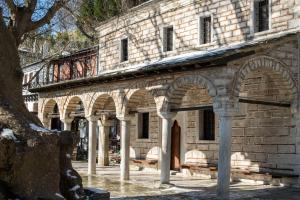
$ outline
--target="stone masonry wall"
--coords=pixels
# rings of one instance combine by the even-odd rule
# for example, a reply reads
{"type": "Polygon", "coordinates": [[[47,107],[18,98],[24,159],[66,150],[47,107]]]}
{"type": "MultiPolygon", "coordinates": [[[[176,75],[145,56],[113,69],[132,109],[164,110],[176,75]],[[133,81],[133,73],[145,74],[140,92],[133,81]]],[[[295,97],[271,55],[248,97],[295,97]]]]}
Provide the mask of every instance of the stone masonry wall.
{"type": "Polygon", "coordinates": [[[272,3],[271,10],[271,30],[255,34],[251,33],[252,26],[251,17],[252,0],[159,0],[153,0],[133,9],[125,15],[111,19],[99,26],[98,31],[99,31],[100,47],[99,53],[100,57],[99,68],[101,70],[116,69],[161,59],[167,57],[200,50],[205,50],[216,47],[225,45],[229,45],[235,42],[246,41],[290,29],[289,24],[298,17],[294,12],[295,0],[268,0],[272,3]],[[199,44],[199,16],[212,15],[214,36],[211,43],[203,45],[199,44]],[[162,52],[162,28],[169,25],[173,25],[174,31],[174,50],[170,52],[162,52]],[[129,61],[120,64],[120,40],[127,36],[129,40],[129,61]]]}

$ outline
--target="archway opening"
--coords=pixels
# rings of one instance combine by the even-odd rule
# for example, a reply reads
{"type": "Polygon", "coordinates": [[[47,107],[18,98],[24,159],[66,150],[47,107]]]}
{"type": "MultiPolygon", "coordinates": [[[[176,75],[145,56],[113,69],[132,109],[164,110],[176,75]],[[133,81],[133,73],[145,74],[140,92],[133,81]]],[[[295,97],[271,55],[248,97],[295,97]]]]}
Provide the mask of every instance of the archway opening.
{"type": "MultiPolygon", "coordinates": [[[[181,129],[180,140],[180,169],[186,168],[187,170],[181,170],[185,173],[193,166],[199,166],[204,167],[215,166],[217,163],[217,155],[215,152],[218,139],[216,117],[213,110],[213,98],[210,94],[208,88],[195,81],[185,81],[175,80],[173,88],[175,88],[170,95],[170,110],[177,113],[174,119],[177,121],[181,129]],[[203,154],[190,153],[196,151],[203,154]],[[202,154],[206,155],[202,156],[202,154]]],[[[191,173],[197,173],[196,171],[191,173]]]]}
{"type": "Polygon", "coordinates": [[[51,113],[49,113],[49,117],[51,118],[51,130],[56,130],[61,131],[63,128],[63,124],[61,120],[60,121],[60,116],[59,109],[57,104],[55,104],[53,110],[53,112],[51,113]]]}
{"type": "Polygon", "coordinates": [[[70,128],[70,130],[76,132],[80,135],[80,139],[75,150],[74,149],[74,154],[72,157],[76,160],[87,160],[88,156],[88,149],[89,123],[85,116],[85,109],[83,101],[78,97],[76,96],[71,98],[66,108],[65,114],[65,118],[69,120],[72,120],[70,128]]]}
{"type": "Polygon", "coordinates": [[[60,121],[60,114],[59,107],[55,100],[53,99],[51,99],[47,101],[43,108],[42,114],[43,113],[42,119],[41,119],[45,127],[50,128],[48,129],[60,131],[62,130],[63,123],[60,121]]]}
{"type": "Polygon", "coordinates": [[[285,78],[282,74],[271,69],[263,68],[250,71],[239,84],[241,84],[238,95],[240,112],[233,118],[232,145],[232,156],[231,160],[232,168],[236,168],[253,172],[289,174],[294,174],[296,169],[292,159],[287,162],[286,156],[291,157],[296,154],[295,124],[293,118],[293,114],[291,109],[291,105],[295,98],[295,95],[291,89],[290,81],[285,78]]]}
{"type": "Polygon", "coordinates": [[[133,160],[132,164],[137,165],[140,167],[151,167],[156,168],[160,156],[161,138],[160,123],[160,119],[157,114],[156,104],[154,98],[150,92],[145,89],[141,89],[134,92],[130,97],[128,101],[127,108],[127,112],[130,117],[130,144],[131,148],[135,152],[130,154],[132,160],[133,160]],[[139,161],[133,161],[135,160],[147,160],[144,162],[142,161],[142,166],[140,166],[139,161]]]}
{"type": "Polygon", "coordinates": [[[93,103],[91,111],[91,115],[99,117],[99,121],[97,129],[97,134],[98,140],[97,144],[98,164],[104,166],[120,164],[120,123],[116,116],[116,108],[115,103],[113,99],[110,95],[106,94],[101,94],[103,95],[98,96],[93,103]]]}

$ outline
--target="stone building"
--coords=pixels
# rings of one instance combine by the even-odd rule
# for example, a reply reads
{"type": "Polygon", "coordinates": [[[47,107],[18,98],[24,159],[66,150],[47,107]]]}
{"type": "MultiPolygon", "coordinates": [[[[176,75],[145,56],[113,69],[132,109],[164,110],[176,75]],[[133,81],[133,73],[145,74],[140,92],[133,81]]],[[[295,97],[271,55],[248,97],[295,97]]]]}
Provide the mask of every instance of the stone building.
{"type": "Polygon", "coordinates": [[[29,89],[33,87],[36,87],[39,82],[39,77],[38,73],[44,65],[46,63],[42,61],[37,61],[39,62],[34,62],[23,66],[22,69],[22,70],[24,74],[23,79],[23,90],[22,92],[25,104],[28,110],[33,113],[37,115],[38,113],[38,95],[39,94],[30,92],[29,89]]]}
{"type": "MultiPolygon", "coordinates": [[[[67,78],[55,79],[55,73],[48,73],[41,86],[30,90],[39,93],[39,117],[45,126],[51,127],[51,116],[56,106],[57,115],[64,124],[64,129],[70,130],[72,122],[77,115],[88,119],[89,141],[88,173],[93,174],[96,168],[96,157],[97,129],[99,129],[98,161],[101,166],[108,164],[108,145],[110,128],[120,123],[121,145],[121,180],[129,180],[129,167],[130,161],[141,166],[156,167],[161,171],[161,183],[169,183],[170,169],[192,174],[205,173],[213,177],[218,173],[218,194],[227,199],[230,179],[253,179],[268,182],[297,183],[300,172],[299,91],[300,50],[299,25],[299,13],[300,1],[294,0],[152,0],[133,8],[123,15],[106,21],[99,26],[99,47],[96,54],[97,59],[93,61],[97,64],[88,77],[71,75],[79,71],[74,64],[68,69],[63,70],[67,78]]],[[[62,70],[62,65],[58,65],[58,71],[62,70]]]]}

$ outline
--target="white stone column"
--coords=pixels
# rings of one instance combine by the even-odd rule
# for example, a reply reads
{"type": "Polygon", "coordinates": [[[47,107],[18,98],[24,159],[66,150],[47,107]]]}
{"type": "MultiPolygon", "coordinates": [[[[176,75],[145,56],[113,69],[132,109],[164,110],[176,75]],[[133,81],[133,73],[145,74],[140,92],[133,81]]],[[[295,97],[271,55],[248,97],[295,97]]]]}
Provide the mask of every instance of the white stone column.
{"type": "Polygon", "coordinates": [[[111,120],[110,122],[107,118],[107,116],[103,116],[99,122],[99,130],[98,149],[98,165],[102,167],[103,166],[109,166],[109,132],[111,124],[111,120]]]}
{"type": "Polygon", "coordinates": [[[61,120],[63,123],[63,130],[67,131],[71,131],[71,127],[73,119],[63,119],[61,120]]]}
{"type": "Polygon", "coordinates": [[[214,103],[214,112],[218,114],[219,120],[219,147],[218,170],[218,177],[217,194],[219,199],[229,199],[230,180],[231,160],[231,149],[232,127],[232,118],[237,110],[238,100],[233,100],[227,97],[223,97],[221,101],[214,103]]]}
{"type": "Polygon", "coordinates": [[[218,170],[218,196],[222,199],[229,199],[230,176],[231,164],[231,148],[232,126],[232,116],[220,115],[219,118],[220,123],[219,126],[219,149],[218,170]]]}
{"type": "MultiPolygon", "coordinates": [[[[296,172],[299,176],[300,174],[300,112],[296,112],[298,113],[295,113],[295,117],[294,121],[295,119],[296,129],[296,158],[295,163],[298,167],[299,166],[296,170],[296,172]]],[[[298,179],[298,184],[300,187],[300,176],[298,179]]]]}
{"type": "Polygon", "coordinates": [[[96,174],[96,144],[97,136],[96,138],[97,121],[98,119],[94,117],[91,117],[87,118],[89,122],[89,135],[88,158],[88,175],[91,175],[96,174]]]}
{"type": "Polygon", "coordinates": [[[171,134],[172,118],[174,115],[167,113],[169,114],[160,114],[160,116],[162,119],[162,134],[161,154],[160,159],[161,157],[160,164],[161,172],[160,179],[160,183],[163,184],[168,184],[170,181],[170,171],[171,151],[171,134]]]}
{"type": "Polygon", "coordinates": [[[43,126],[46,128],[50,130],[51,128],[51,119],[49,118],[45,118],[42,122],[43,126]]]}
{"type": "Polygon", "coordinates": [[[121,167],[120,165],[121,170],[121,174],[120,176],[122,181],[127,180],[129,180],[129,162],[130,144],[130,138],[129,123],[130,123],[129,119],[128,119],[122,118],[124,119],[120,119],[121,129],[121,167]]]}

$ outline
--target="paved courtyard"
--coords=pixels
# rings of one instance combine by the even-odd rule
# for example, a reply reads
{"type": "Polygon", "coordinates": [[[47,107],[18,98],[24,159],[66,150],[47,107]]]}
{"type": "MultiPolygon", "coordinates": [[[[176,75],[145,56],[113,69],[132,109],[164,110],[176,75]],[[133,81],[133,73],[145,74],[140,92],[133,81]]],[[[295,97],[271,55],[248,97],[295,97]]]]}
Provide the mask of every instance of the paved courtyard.
{"type": "MultiPolygon", "coordinates": [[[[171,175],[171,186],[159,187],[159,173],[155,172],[148,172],[133,170],[130,171],[131,175],[131,180],[127,182],[121,183],[119,180],[119,166],[107,167],[97,167],[97,175],[91,177],[87,176],[87,163],[75,162],[73,165],[78,172],[82,175],[84,187],[93,187],[105,189],[110,192],[112,199],[119,200],[140,200],[144,199],[149,200],[160,200],[165,199],[167,200],[172,199],[177,200],[216,199],[216,180],[212,180],[201,177],[184,177],[180,175],[171,175]]],[[[293,200],[300,200],[300,188],[277,187],[252,183],[239,182],[231,185],[231,199],[251,199],[258,200],[262,199],[293,200]]]]}

